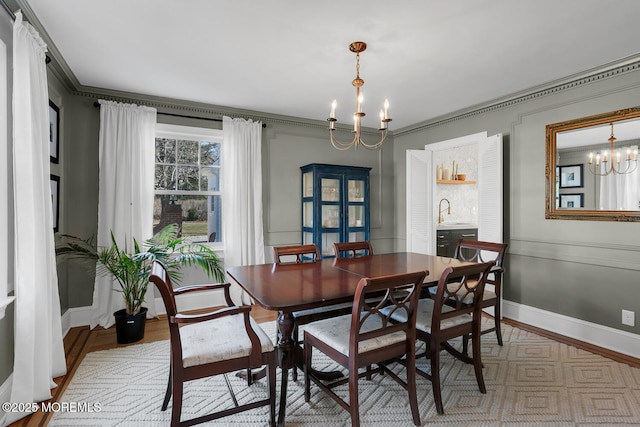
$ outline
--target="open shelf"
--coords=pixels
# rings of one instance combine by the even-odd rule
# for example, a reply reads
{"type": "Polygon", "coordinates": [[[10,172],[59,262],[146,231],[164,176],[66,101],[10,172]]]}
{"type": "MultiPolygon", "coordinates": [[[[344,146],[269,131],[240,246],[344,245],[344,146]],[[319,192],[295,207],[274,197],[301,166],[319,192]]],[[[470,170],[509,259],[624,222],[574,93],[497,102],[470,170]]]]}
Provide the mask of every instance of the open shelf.
{"type": "Polygon", "coordinates": [[[450,180],[436,180],[436,183],[439,184],[454,184],[458,185],[465,184],[476,184],[476,181],[472,181],[450,180]]]}

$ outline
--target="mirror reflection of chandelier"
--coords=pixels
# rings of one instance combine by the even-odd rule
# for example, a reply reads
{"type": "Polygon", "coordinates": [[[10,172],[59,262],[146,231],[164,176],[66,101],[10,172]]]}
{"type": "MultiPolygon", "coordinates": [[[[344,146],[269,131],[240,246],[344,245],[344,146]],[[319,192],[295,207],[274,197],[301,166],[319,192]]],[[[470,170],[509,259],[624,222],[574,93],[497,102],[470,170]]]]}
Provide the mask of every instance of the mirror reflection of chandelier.
{"type": "Polygon", "coordinates": [[[388,128],[388,123],[392,120],[388,116],[389,102],[385,100],[382,111],[380,109],[380,124],[381,138],[376,144],[367,144],[361,137],[361,121],[365,114],[362,110],[363,96],[360,89],[364,84],[364,80],[360,78],[359,72],[360,66],[360,53],[366,50],[367,46],[365,42],[357,41],[350,44],[349,48],[351,52],[356,53],[356,78],[352,81],[352,85],[356,88],[356,111],[353,116],[354,124],[354,137],[352,141],[348,143],[343,143],[339,141],[334,137],[335,125],[336,120],[335,115],[337,104],[336,100],[333,101],[331,108],[330,116],[327,120],[329,121],[330,139],[334,148],[341,150],[346,150],[352,147],[358,148],[360,146],[371,150],[380,148],[386,137],[388,128]]]}
{"type": "Polygon", "coordinates": [[[613,174],[628,174],[634,172],[637,167],[638,148],[633,149],[627,147],[624,162],[621,160],[622,154],[620,150],[615,151],[615,143],[616,139],[614,135],[613,123],[611,123],[611,135],[608,140],[610,144],[609,150],[603,150],[602,153],[598,152],[595,156],[595,167],[594,164],[594,154],[590,153],[588,162],[590,172],[595,175],[602,176],[613,174]]]}

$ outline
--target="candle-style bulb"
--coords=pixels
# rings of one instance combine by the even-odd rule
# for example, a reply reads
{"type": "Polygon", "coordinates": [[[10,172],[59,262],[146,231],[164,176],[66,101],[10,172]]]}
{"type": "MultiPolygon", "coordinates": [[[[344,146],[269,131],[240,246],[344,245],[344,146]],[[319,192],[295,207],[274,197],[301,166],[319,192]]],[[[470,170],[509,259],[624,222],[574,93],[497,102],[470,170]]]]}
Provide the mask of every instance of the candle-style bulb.
{"type": "Polygon", "coordinates": [[[335,114],[337,105],[337,101],[334,99],[331,105],[330,119],[331,118],[335,118],[335,114]]]}
{"type": "Polygon", "coordinates": [[[591,164],[593,163],[593,154],[591,151],[589,154],[589,159],[588,163],[591,164]]]}
{"type": "Polygon", "coordinates": [[[384,104],[384,119],[388,119],[388,114],[389,104],[388,99],[385,99],[384,104]]]}

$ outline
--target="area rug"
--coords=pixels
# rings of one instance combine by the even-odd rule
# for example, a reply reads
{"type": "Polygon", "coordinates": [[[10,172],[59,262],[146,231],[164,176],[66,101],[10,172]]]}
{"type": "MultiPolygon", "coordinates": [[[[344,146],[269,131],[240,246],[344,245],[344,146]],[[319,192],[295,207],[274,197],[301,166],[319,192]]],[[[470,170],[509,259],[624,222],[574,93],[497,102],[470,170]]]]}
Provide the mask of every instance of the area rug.
{"type": "MultiPolygon", "coordinates": [[[[471,365],[466,365],[443,352],[441,369],[444,415],[438,415],[434,406],[430,382],[418,376],[418,401],[423,425],[444,426],[591,426],[640,425],[640,370],[507,325],[503,325],[504,346],[497,345],[494,334],[483,335],[482,348],[486,394],[479,393],[471,365]]],[[[169,349],[168,340],[89,353],[81,363],[60,401],[75,409],[55,412],[49,426],[169,426],[171,403],[166,413],[160,410],[167,382],[169,349]]],[[[371,381],[360,379],[361,426],[413,426],[406,391],[387,376],[376,375],[371,381]]],[[[303,378],[301,374],[297,383],[289,382],[286,426],[350,426],[349,414],[313,385],[310,403],[304,401],[303,378]]],[[[189,383],[185,387],[183,419],[232,405],[223,376],[189,383]]],[[[209,426],[268,426],[268,407],[263,407],[202,425],[209,426]]],[[[260,381],[249,387],[233,374],[228,376],[239,402],[267,396],[264,381],[260,381]]],[[[333,364],[316,351],[314,366],[329,369],[333,364]]],[[[275,323],[260,325],[275,338],[275,323]]],[[[337,391],[344,397],[349,396],[345,385],[337,391]]],[[[422,362],[422,368],[428,370],[426,363],[422,362]]]]}

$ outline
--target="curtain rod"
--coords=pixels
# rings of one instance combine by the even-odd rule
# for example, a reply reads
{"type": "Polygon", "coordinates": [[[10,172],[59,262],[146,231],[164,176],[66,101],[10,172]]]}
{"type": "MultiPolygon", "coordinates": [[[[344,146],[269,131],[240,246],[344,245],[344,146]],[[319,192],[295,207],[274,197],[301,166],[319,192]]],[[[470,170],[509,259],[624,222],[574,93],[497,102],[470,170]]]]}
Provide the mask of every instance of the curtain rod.
{"type": "MultiPolygon", "coordinates": [[[[221,122],[223,121],[222,119],[205,117],[194,116],[186,115],[171,113],[157,112],[158,115],[162,115],[175,117],[184,118],[203,120],[210,121],[221,122]]],[[[94,102],[94,107],[99,108],[100,105],[98,101],[94,102]]],[[[266,124],[262,122],[262,128],[266,128],[266,124]]]]}
{"type": "Polygon", "coordinates": [[[0,2],[5,10],[9,15],[12,19],[14,22],[16,18],[16,17],[14,13],[9,7],[4,0],[0,0],[0,2]]]}
{"type": "MultiPolygon", "coordinates": [[[[16,15],[6,3],[4,0],[0,0],[0,3],[4,9],[9,15],[14,22],[15,22],[16,18],[16,15]]],[[[50,56],[45,54],[45,63],[48,64],[51,62],[51,58],[49,57],[50,56]]]]}

